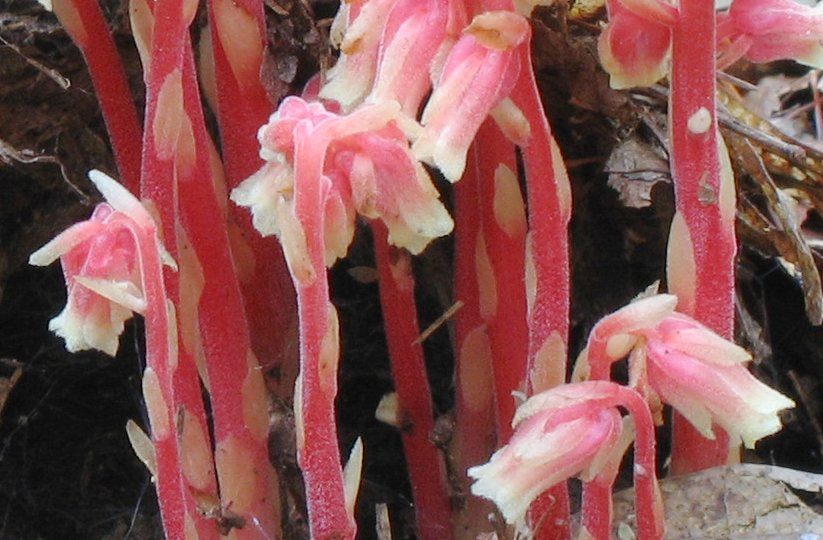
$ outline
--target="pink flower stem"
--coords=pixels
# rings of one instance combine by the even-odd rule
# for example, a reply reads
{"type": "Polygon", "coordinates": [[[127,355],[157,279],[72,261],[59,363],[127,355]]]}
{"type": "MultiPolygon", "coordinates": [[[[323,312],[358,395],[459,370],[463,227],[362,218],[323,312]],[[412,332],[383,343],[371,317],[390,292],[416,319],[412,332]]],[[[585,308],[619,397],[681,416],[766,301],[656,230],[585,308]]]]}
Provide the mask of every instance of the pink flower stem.
{"type": "Polygon", "coordinates": [[[411,258],[406,251],[389,246],[387,229],[382,222],[374,221],[372,225],[375,252],[380,279],[380,294],[387,340],[402,422],[401,430],[416,514],[418,535],[423,540],[446,540],[452,537],[450,505],[446,487],[446,472],[441,454],[429,439],[434,427],[434,413],[422,347],[417,341],[419,331],[414,295],[415,282],[411,270],[411,258]]]}
{"type": "MultiPolygon", "coordinates": [[[[202,430],[209,455],[211,447],[199,378],[192,354],[183,342],[184,328],[174,332],[179,338],[177,344],[168,343],[168,329],[163,333],[158,329],[170,325],[166,305],[149,304],[146,317],[147,365],[156,373],[173,426],[178,422],[178,410],[184,411],[185,422],[196,422],[202,430]],[[170,355],[180,353],[176,359],[170,355]]],[[[186,521],[191,521],[201,538],[218,538],[219,531],[215,523],[203,514],[215,505],[219,506],[212,460],[198,466],[207,470],[205,482],[201,481],[200,489],[194,490],[183,474],[181,441],[175,435],[159,440],[153,432],[158,465],[157,492],[167,538],[185,537],[186,521]]],[[[143,168],[141,176],[141,194],[157,211],[166,245],[171,257],[179,261],[176,190],[173,184],[174,164],[172,160],[159,158],[153,133],[157,119],[158,99],[165,68],[174,61],[171,50],[163,47],[161,43],[153,48],[153,71],[147,75],[146,134],[143,147],[143,168]]],[[[168,296],[181,320],[180,274],[166,267],[164,275],[168,296]]]]}
{"type": "MultiPolygon", "coordinates": [[[[529,46],[520,46],[522,69],[511,98],[523,111],[531,126],[531,140],[522,149],[527,182],[530,237],[527,241],[531,250],[531,263],[534,269],[534,298],[528,298],[529,360],[527,383],[530,395],[565,382],[567,341],[569,321],[569,260],[567,231],[571,210],[571,196],[568,176],[558,147],[553,137],[542,106],[531,66],[529,46]]],[[[533,524],[544,523],[536,532],[536,538],[569,538],[569,502],[565,483],[551,489],[533,504],[529,512],[533,524]]]]}
{"type": "MultiPolygon", "coordinates": [[[[209,12],[217,95],[217,108],[227,185],[230,191],[261,166],[256,136],[258,128],[265,123],[273,108],[260,80],[260,67],[264,54],[265,25],[262,0],[235,2],[231,0],[209,0],[209,12]]],[[[295,294],[281,248],[275,237],[264,238],[253,229],[250,213],[235,205],[230,205],[229,214],[240,230],[231,239],[234,245],[240,244],[253,255],[249,258],[236,258],[236,262],[254,351],[265,371],[276,367],[281,375],[275,390],[282,397],[291,397],[296,370],[296,305],[295,294]]]]}
{"type": "Polygon", "coordinates": [[[243,302],[225,227],[215,223],[215,217],[223,214],[215,192],[208,151],[212,144],[205,130],[191,49],[187,47],[184,53],[183,87],[185,108],[193,126],[194,146],[197,155],[194,169],[179,172],[180,202],[182,220],[198,259],[206,263],[202,265],[204,285],[198,307],[199,326],[202,333],[213,415],[216,446],[215,458],[221,491],[221,501],[226,510],[242,517],[245,523],[236,533],[237,539],[261,539],[276,538],[280,531],[278,489],[276,474],[268,459],[268,404],[262,370],[251,350],[249,329],[246,321],[243,302]]]}
{"type": "MultiPolygon", "coordinates": [[[[672,27],[673,45],[671,79],[670,121],[671,139],[671,165],[675,188],[677,207],[676,220],[682,219],[688,234],[675,235],[674,227],[669,252],[679,252],[677,265],[684,255],[693,262],[694,276],[673,279],[673,273],[691,273],[681,268],[674,268],[670,254],[669,289],[679,297],[678,310],[693,316],[723,337],[732,338],[734,319],[734,265],[736,246],[734,231],[734,210],[733,195],[729,206],[728,188],[721,187],[721,168],[715,102],[715,22],[714,3],[709,0],[690,0],[679,5],[679,21],[672,27]]],[[[717,438],[714,442],[706,439],[676,414],[673,435],[672,471],[676,474],[691,472],[726,463],[729,452],[728,438],[716,428],[717,438]]]]}
{"type": "MultiPolygon", "coordinates": [[[[664,531],[662,500],[659,495],[656,472],[655,428],[650,410],[646,401],[636,390],[608,381],[592,381],[577,384],[587,385],[604,390],[602,397],[588,403],[576,406],[590,409],[624,407],[634,420],[635,428],[634,460],[635,511],[637,518],[637,537],[641,540],[656,540],[661,539],[664,531]]],[[[611,485],[617,471],[619,458],[612,455],[597,479],[586,484],[584,491],[583,516],[583,524],[591,536],[598,540],[608,540],[611,536],[611,485]]],[[[579,415],[580,411],[573,406],[554,418],[552,422],[561,423],[579,415]]]]}
{"type": "Polygon", "coordinates": [[[593,479],[583,484],[582,507],[582,525],[586,530],[590,537],[596,540],[607,540],[611,538],[611,524],[613,512],[612,491],[615,475],[599,474],[593,479]]]}
{"type": "Polygon", "coordinates": [[[618,390],[620,405],[625,407],[634,419],[635,423],[634,468],[635,509],[637,517],[638,537],[641,540],[657,540],[662,538],[664,530],[662,510],[662,501],[659,495],[656,474],[655,437],[655,429],[650,410],[644,398],[635,390],[621,386],[618,390]]]}
{"type": "MultiPolygon", "coordinates": [[[[192,414],[186,418],[195,418],[199,415],[205,420],[197,375],[191,376],[191,370],[173,369],[182,358],[173,358],[178,348],[178,343],[174,343],[178,333],[172,326],[166,304],[166,294],[162,266],[155,245],[139,246],[142,258],[143,284],[145,297],[149,300],[144,318],[146,331],[146,373],[144,377],[144,390],[159,388],[162,401],[157,401],[157,397],[149,390],[145,398],[149,409],[157,469],[154,479],[166,538],[182,538],[186,536],[187,522],[193,524],[201,538],[217,539],[219,535],[215,525],[203,517],[193,492],[188,485],[180,459],[181,443],[176,433],[177,410],[186,410],[192,414]],[[193,402],[191,389],[196,389],[198,402],[193,402]]],[[[210,483],[216,494],[216,484],[212,470],[210,483]]]]}
{"type": "Polygon", "coordinates": [[[132,193],[138,192],[141,166],[141,130],[137,112],[122,63],[113,39],[109,31],[98,2],[75,0],[53,0],[53,11],[85,58],[110,136],[121,182],[132,193]]]}
{"type": "Polygon", "coordinates": [[[481,303],[481,313],[486,321],[492,354],[497,414],[497,430],[500,441],[508,440],[514,432],[511,423],[517,405],[512,392],[525,390],[529,338],[527,322],[525,289],[522,282],[525,265],[526,213],[517,177],[517,166],[514,148],[492,120],[485,120],[474,140],[479,180],[479,194],[481,222],[480,236],[475,249],[491,273],[479,282],[486,289],[479,293],[486,301],[481,303]]]}
{"type": "Polygon", "coordinates": [[[327,187],[322,185],[322,170],[330,137],[308,136],[309,126],[300,122],[295,129],[295,182],[299,187],[294,196],[295,213],[305,235],[307,255],[313,274],[303,280],[293,274],[298,303],[300,356],[300,373],[295,404],[296,415],[300,419],[297,437],[298,463],[303,473],[310,529],[312,538],[328,540],[354,538],[356,527],[353,517],[347,514],[341,462],[338,446],[335,412],[338,354],[336,329],[332,323],[330,311],[334,309],[330,302],[325,263],[324,214],[327,187]],[[332,340],[334,344],[327,352],[322,345],[332,340]]]}
{"type": "Polygon", "coordinates": [[[486,462],[498,443],[496,430],[493,374],[491,352],[487,330],[481,315],[476,258],[476,248],[480,234],[481,212],[479,201],[478,152],[483,151],[475,144],[469,152],[467,168],[462,179],[455,186],[455,248],[454,299],[464,304],[454,317],[455,350],[455,431],[451,447],[455,470],[459,472],[457,490],[466,497],[456,517],[455,537],[460,538],[476,538],[479,533],[490,531],[486,518],[493,509],[488,501],[472,495],[469,490],[469,481],[465,473],[468,468],[486,462]]]}
{"type": "Polygon", "coordinates": [[[197,317],[202,336],[212,402],[216,448],[215,458],[220,484],[220,502],[216,510],[219,516],[235,518],[233,534],[238,538],[274,538],[278,532],[276,480],[268,460],[267,440],[268,428],[266,395],[261,373],[249,349],[249,338],[225,229],[216,225],[215,218],[224,215],[215,195],[209,151],[211,144],[205,132],[188,33],[194,5],[168,0],[156,2],[150,73],[147,82],[150,97],[147,115],[147,170],[144,189],[153,195],[168,230],[177,231],[181,220],[198,260],[209,262],[202,266],[204,283],[197,307],[197,317]],[[179,215],[175,196],[179,196],[179,215]]]}

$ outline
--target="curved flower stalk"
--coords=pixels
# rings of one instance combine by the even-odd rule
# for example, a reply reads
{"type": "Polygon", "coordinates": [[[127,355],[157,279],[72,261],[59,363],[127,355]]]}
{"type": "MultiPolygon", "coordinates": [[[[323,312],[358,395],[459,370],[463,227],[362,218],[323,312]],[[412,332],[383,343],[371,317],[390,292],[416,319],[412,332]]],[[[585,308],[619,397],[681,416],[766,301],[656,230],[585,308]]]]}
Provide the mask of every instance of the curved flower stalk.
{"type": "MultiPolygon", "coordinates": [[[[177,333],[173,308],[167,305],[162,263],[175,267],[161,245],[154,221],[140,202],[114,180],[96,170],[88,175],[107,200],[96,208],[90,220],[76,224],[31,255],[30,264],[47,265],[59,257],[63,265],[68,291],[68,303],[63,313],[53,320],[50,327],[65,339],[70,351],[97,348],[114,355],[123,323],[134,312],[144,315],[146,321],[147,367],[142,382],[151,425],[156,463],[154,474],[166,535],[170,538],[183,538],[200,530],[217,531],[211,522],[201,529],[200,524],[205,521],[198,511],[191,479],[196,477],[198,486],[206,489],[210,483],[208,472],[203,473],[200,461],[202,447],[195,438],[175,434],[178,410],[187,410],[177,398],[174,367],[177,363],[177,333]],[[178,460],[183,446],[191,451],[187,466],[178,460]]],[[[199,382],[194,378],[188,381],[199,393],[199,382]]]]}
{"type": "MultiPolygon", "coordinates": [[[[538,495],[552,486],[579,475],[587,481],[603,480],[610,485],[616,453],[626,449],[622,439],[623,423],[617,407],[626,407],[636,424],[635,463],[635,490],[639,538],[660,539],[663,533],[662,509],[655,472],[655,438],[651,414],[643,398],[634,390],[607,381],[591,381],[562,386],[537,394],[520,406],[512,423],[516,430],[508,444],[496,452],[487,464],[469,469],[469,475],[477,480],[472,487],[473,493],[492,499],[497,505],[507,522],[516,526],[521,533],[529,534],[525,519],[529,506],[538,495]]],[[[611,505],[591,507],[591,501],[586,502],[583,526],[591,537],[604,540],[610,537],[611,505]]]]}
{"type": "Polygon", "coordinates": [[[674,311],[677,300],[673,295],[655,295],[637,301],[602,319],[591,332],[587,348],[576,367],[578,376],[585,372],[588,364],[592,379],[608,378],[610,364],[629,355],[632,384],[649,398],[651,403],[665,402],[671,405],[693,425],[701,435],[711,440],[716,437],[711,424],[716,423],[728,433],[732,443],[741,442],[750,449],[758,440],[779,430],[781,426],[778,412],[794,406],[793,401],[760,382],[746,369],[745,364],[751,360],[750,354],[735,344],[724,339],[692,318],[674,311]]]}
{"type": "Polygon", "coordinates": [[[718,42],[721,55],[719,62],[721,66],[728,66],[742,57],[758,63],[782,59],[793,59],[803,64],[820,69],[823,68],[823,6],[819,5],[813,7],[791,0],[734,0],[727,12],[720,14],[718,21],[718,42]]]}
{"type": "Polygon", "coordinates": [[[421,252],[431,240],[451,232],[453,224],[426,172],[411,155],[404,134],[394,122],[398,111],[396,101],[365,105],[349,115],[338,115],[328,111],[320,104],[289,96],[260,132],[261,156],[269,162],[233,192],[232,199],[239,204],[251,208],[256,229],[263,235],[277,234],[285,247],[293,275],[306,276],[312,273],[303,252],[308,227],[295,221],[294,208],[310,177],[299,175],[308,159],[298,155],[297,147],[304,143],[322,170],[320,182],[325,193],[324,263],[330,265],[345,254],[353,236],[355,211],[366,218],[383,220],[389,231],[389,242],[415,254],[421,252]]]}
{"type": "Polygon", "coordinates": [[[330,303],[325,268],[346,254],[353,235],[356,212],[373,219],[381,219],[388,228],[388,241],[417,254],[433,238],[450,233],[453,224],[423,168],[411,156],[404,135],[393,123],[399,112],[398,102],[367,104],[346,115],[334,114],[321,105],[290,96],[258,134],[262,157],[270,162],[231,193],[233,201],[251,208],[255,225],[262,234],[278,234],[297,290],[300,321],[301,368],[295,405],[298,429],[298,459],[305,478],[312,536],[319,538],[350,537],[354,534],[354,516],[347,512],[336,436],[334,409],[339,341],[336,312],[330,303]]]}

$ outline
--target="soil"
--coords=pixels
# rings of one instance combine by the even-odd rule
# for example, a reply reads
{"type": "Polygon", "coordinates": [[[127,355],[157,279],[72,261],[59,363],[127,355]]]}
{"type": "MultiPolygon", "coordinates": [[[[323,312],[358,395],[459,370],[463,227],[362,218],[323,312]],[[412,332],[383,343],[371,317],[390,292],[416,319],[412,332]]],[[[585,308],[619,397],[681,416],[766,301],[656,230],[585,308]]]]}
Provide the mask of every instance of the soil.
{"type": "MultiPolygon", "coordinates": [[[[104,125],[82,57],[51,15],[32,0],[0,0],[0,225],[0,431],[0,539],[151,539],[163,537],[150,475],[132,452],[123,427],[130,418],[147,425],[140,389],[142,336],[140,320],[129,323],[116,359],[96,353],[69,354],[47,326],[66,301],[59,267],[37,268],[27,265],[28,255],[70,224],[87,217],[99,197],[84,176],[91,167],[116,172],[104,125]]],[[[544,101],[571,173],[574,193],[572,352],[576,352],[594,322],[664,275],[665,244],[674,201],[665,156],[665,100],[659,93],[621,93],[611,90],[596,58],[597,17],[570,16],[564,8],[540,9],[534,21],[534,59],[544,101]]],[[[811,239],[822,222],[814,210],[801,219],[792,237],[760,184],[739,173],[738,341],[754,352],[756,375],[799,403],[784,416],[785,429],[764,441],[745,460],[823,473],[823,402],[823,328],[812,323],[821,286],[813,280],[820,258],[811,239]],[[758,214],[774,227],[751,226],[758,214]]],[[[375,284],[353,279],[351,269],[373,266],[368,235],[361,233],[349,257],[332,271],[333,296],[340,313],[344,350],[339,395],[340,447],[345,453],[360,435],[369,451],[358,510],[361,538],[374,538],[375,503],[389,504],[394,538],[412,538],[413,515],[400,438],[395,430],[374,420],[375,405],[392,387],[375,284]]],[[[332,62],[325,36],[335,1],[268,0],[274,95],[296,91],[315,70],[332,62]]],[[[451,245],[443,239],[415,263],[422,329],[450,306],[451,245]]],[[[452,403],[452,360],[446,327],[425,342],[437,413],[448,416],[452,403]]],[[[143,103],[142,77],[123,2],[108,0],[103,3],[139,105],[143,103]]],[[[797,115],[813,146],[814,92],[786,82],[782,107],[806,107],[797,115]]],[[[758,70],[738,65],[734,73],[756,84],[768,75],[781,74],[796,83],[809,75],[792,65],[777,65],[758,70]]],[[[805,190],[816,194],[821,176],[808,176],[805,190]]],[[[774,174],[781,186],[794,185],[788,175],[774,174]]],[[[661,444],[662,464],[667,445],[661,444]]]]}

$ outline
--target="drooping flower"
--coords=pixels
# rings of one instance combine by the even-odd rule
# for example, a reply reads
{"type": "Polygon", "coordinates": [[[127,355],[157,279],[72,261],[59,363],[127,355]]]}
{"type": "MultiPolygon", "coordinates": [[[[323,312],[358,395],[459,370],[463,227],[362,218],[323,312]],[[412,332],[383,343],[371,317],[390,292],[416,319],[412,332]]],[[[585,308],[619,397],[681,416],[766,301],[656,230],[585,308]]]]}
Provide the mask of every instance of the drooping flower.
{"type": "Polygon", "coordinates": [[[565,407],[576,405],[582,401],[561,399],[560,403],[546,405],[542,410],[536,411],[527,418],[519,419],[514,424],[516,430],[509,443],[495,453],[487,464],[470,468],[467,474],[476,480],[471,489],[473,494],[494,500],[507,522],[517,525],[519,530],[524,531],[526,512],[534,499],[549,488],[559,483],[584,473],[594,477],[619,439],[622,425],[617,409],[592,408],[588,411],[579,410],[576,417],[558,420],[565,407]]]}
{"type": "Polygon", "coordinates": [[[661,400],[673,406],[706,438],[714,439],[711,424],[716,423],[729,434],[731,441],[742,441],[747,448],[753,448],[757,440],[781,430],[779,411],[794,407],[795,402],[757,380],[744,365],[752,359],[745,350],[721,338],[689,317],[679,314],[674,314],[665,319],[646,339],[646,355],[648,383],[661,400]]]}
{"type": "Polygon", "coordinates": [[[779,411],[793,407],[793,401],[757,380],[744,365],[753,358],[747,351],[716,334],[692,318],[674,311],[676,297],[669,295],[654,295],[634,302],[599,321],[591,333],[586,350],[582,355],[576,370],[578,377],[608,378],[610,364],[630,354],[632,383],[654,403],[659,399],[671,405],[694,425],[706,438],[713,438],[712,423],[722,426],[734,440],[741,440],[748,447],[753,447],[757,440],[780,430],[779,411]]]}
{"type": "Polygon", "coordinates": [[[307,102],[301,98],[288,97],[260,132],[261,157],[269,162],[232,192],[232,201],[252,209],[255,227],[264,235],[277,234],[283,244],[291,268],[295,275],[307,276],[311,273],[306,248],[307,216],[300,214],[295,202],[302,192],[321,191],[323,223],[317,224],[324,233],[325,263],[329,265],[345,255],[354,233],[355,213],[370,219],[382,219],[388,227],[390,243],[419,254],[432,239],[450,233],[453,223],[427,173],[411,154],[404,134],[394,121],[400,110],[395,100],[363,105],[349,114],[339,115],[331,112],[318,102],[307,102]],[[313,179],[306,171],[318,171],[321,176],[313,179]]]}
{"type": "Polygon", "coordinates": [[[799,62],[819,69],[823,68],[823,5],[811,7],[792,0],[734,0],[727,12],[719,15],[718,26],[718,38],[721,55],[720,64],[726,66],[743,57],[753,62],[761,63],[781,59],[793,59],[799,62]]]}
{"type": "MultiPolygon", "coordinates": [[[[465,168],[468,149],[480,126],[496,106],[501,105],[512,91],[521,70],[518,48],[528,44],[530,33],[529,21],[517,14],[507,11],[491,11],[476,16],[450,51],[422,116],[423,131],[415,140],[412,149],[417,158],[439,168],[447,179],[454,182],[460,179],[465,168]]],[[[504,125],[503,131],[508,135],[518,131],[504,125]]],[[[515,113],[525,123],[523,113],[515,113]]],[[[511,113],[512,105],[508,104],[505,109],[511,113]]],[[[518,132],[528,133],[528,127],[518,132]]],[[[515,140],[519,144],[525,144],[524,140],[515,140]]]]}
{"type": "MultiPolygon", "coordinates": [[[[660,538],[663,532],[662,511],[655,472],[654,430],[650,412],[642,397],[634,390],[606,381],[589,381],[559,386],[533,396],[519,407],[512,423],[516,430],[508,444],[496,452],[487,464],[470,468],[467,473],[477,481],[471,486],[473,493],[493,500],[508,523],[516,525],[521,532],[528,532],[525,522],[526,511],[536,497],[554,485],[578,475],[586,482],[597,482],[602,473],[605,485],[610,486],[614,476],[614,465],[619,459],[616,453],[625,450],[625,441],[621,440],[623,422],[618,407],[626,407],[636,424],[635,477],[639,535],[644,538],[660,538]]],[[[595,509],[600,515],[586,517],[608,526],[611,520],[610,504],[595,509]]]]}
{"type": "Polygon", "coordinates": [[[671,26],[676,19],[676,8],[659,0],[607,0],[609,22],[600,35],[598,43],[598,52],[602,66],[610,76],[610,84],[612,88],[619,89],[652,85],[666,76],[668,72],[671,52],[671,26]]]}
{"type": "Polygon", "coordinates": [[[50,321],[49,328],[65,340],[67,349],[72,352],[97,349],[113,356],[117,353],[119,337],[126,321],[135,313],[144,314],[148,301],[144,294],[141,250],[154,249],[168,260],[158,238],[153,220],[141,203],[113,179],[98,171],[91,171],[88,175],[108,202],[98,204],[89,220],[76,224],[65,231],[30,256],[29,263],[44,267],[60,257],[68,294],[67,303],[62,312],[50,321]]]}

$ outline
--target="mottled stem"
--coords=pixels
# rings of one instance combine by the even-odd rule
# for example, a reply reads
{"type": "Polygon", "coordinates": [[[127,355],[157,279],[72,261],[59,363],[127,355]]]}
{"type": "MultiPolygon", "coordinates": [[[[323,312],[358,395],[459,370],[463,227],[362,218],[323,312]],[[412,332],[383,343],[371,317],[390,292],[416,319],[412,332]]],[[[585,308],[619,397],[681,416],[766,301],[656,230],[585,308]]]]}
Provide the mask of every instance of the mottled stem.
{"type": "Polygon", "coordinates": [[[386,225],[375,220],[372,224],[375,254],[380,278],[380,296],[387,342],[391,360],[393,377],[398,398],[400,425],[415,508],[418,535],[421,540],[447,540],[452,537],[450,503],[446,487],[446,472],[442,455],[429,439],[434,427],[434,414],[422,346],[418,339],[420,333],[414,296],[415,281],[412,273],[411,258],[408,252],[389,246],[386,225]]]}
{"type": "MultiPolygon", "coordinates": [[[[721,153],[725,152],[718,135],[715,101],[715,8],[712,0],[686,0],[679,4],[679,19],[672,29],[673,41],[670,108],[671,166],[675,189],[677,209],[672,226],[668,251],[668,288],[679,297],[678,310],[692,316],[725,338],[733,338],[734,316],[734,268],[736,248],[734,225],[735,204],[733,179],[724,170],[721,153]]],[[[729,452],[728,437],[716,427],[717,438],[713,441],[704,438],[682,417],[675,415],[673,434],[672,472],[678,474],[691,472],[726,463],[729,452]]]]}

